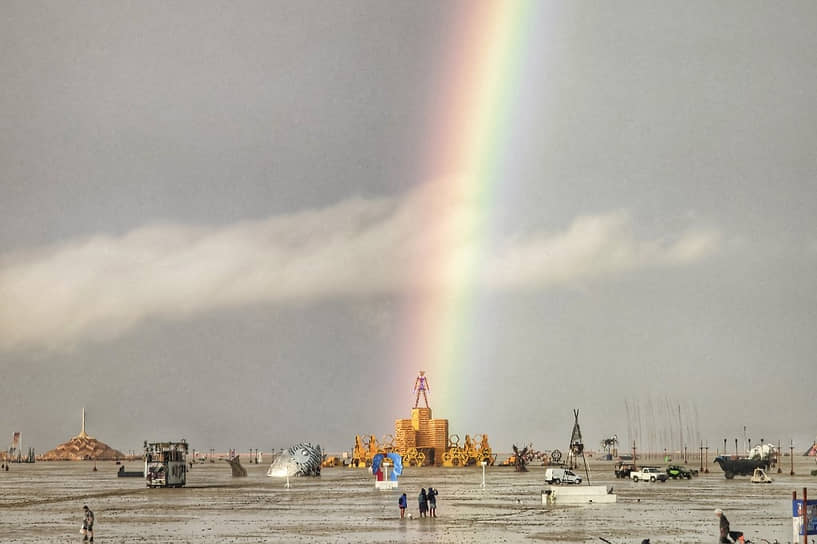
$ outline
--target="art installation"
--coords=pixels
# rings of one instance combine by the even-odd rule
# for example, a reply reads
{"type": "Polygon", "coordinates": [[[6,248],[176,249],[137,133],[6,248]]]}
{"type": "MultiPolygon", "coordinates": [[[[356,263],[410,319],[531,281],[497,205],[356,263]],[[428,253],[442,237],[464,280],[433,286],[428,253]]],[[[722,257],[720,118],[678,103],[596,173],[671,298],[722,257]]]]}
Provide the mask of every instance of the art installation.
{"type": "Polygon", "coordinates": [[[527,456],[530,446],[526,446],[520,449],[514,443],[512,446],[514,453],[514,466],[516,472],[526,472],[529,470],[526,468],[527,456]]]}
{"type": "Polygon", "coordinates": [[[42,460],[46,461],[69,460],[116,460],[126,458],[125,454],[118,450],[112,448],[103,442],[91,436],[86,433],[86,421],[85,410],[83,407],[82,416],[82,423],[81,432],[72,438],[67,442],[59,445],[54,449],[47,452],[42,456],[42,460]]]}
{"type": "Polygon", "coordinates": [[[304,476],[320,476],[322,457],[322,453],[320,445],[313,446],[311,443],[300,443],[290,447],[275,458],[268,469],[267,475],[271,477],[304,476]]]}
{"type": "Polygon", "coordinates": [[[755,445],[748,453],[748,457],[751,459],[771,459],[775,456],[777,452],[777,448],[774,444],[768,443],[762,443],[764,444],[755,445]]]}
{"type": "Polygon", "coordinates": [[[401,456],[402,463],[406,466],[422,466],[427,465],[451,467],[462,467],[485,464],[494,465],[497,456],[492,451],[486,434],[465,435],[465,442],[461,445],[459,435],[449,433],[449,419],[432,417],[432,411],[428,402],[430,387],[429,379],[425,371],[419,370],[411,390],[415,402],[409,418],[395,420],[393,435],[385,435],[379,443],[374,435],[369,435],[368,441],[360,435],[355,435],[355,443],[348,466],[356,468],[370,468],[375,455],[379,453],[395,452],[401,456]],[[425,402],[426,407],[419,407],[421,393],[425,402]]]}
{"type": "Polygon", "coordinates": [[[806,456],[817,456],[817,439],[816,437],[813,444],[803,455],[806,456]]]}
{"type": "Polygon", "coordinates": [[[611,436],[603,439],[600,444],[602,449],[608,454],[614,455],[618,445],[618,439],[616,433],[611,436]]]}
{"type": "Polygon", "coordinates": [[[225,459],[226,462],[230,464],[233,477],[246,477],[248,474],[246,468],[241,465],[239,455],[229,459],[225,459]]]}
{"type": "Polygon", "coordinates": [[[430,392],[430,387],[427,379],[425,376],[425,371],[420,370],[414,385],[412,392],[416,392],[416,396],[414,408],[418,408],[419,404],[420,394],[422,393],[426,408],[430,408],[429,407],[427,396],[427,391],[430,392]]]}
{"type": "Polygon", "coordinates": [[[499,465],[504,466],[514,466],[517,472],[527,472],[526,465],[534,463],[538,461],[542,464],[547,464],[546,460],[551,459],[554,463],[558,463],[561,458],[561,453],[557,450],[549,454],[547,452],[533,449],[532,443],[520,448],[513,444],[512,447],[514,454],[509,457],[499,465]]]}
{"type": "Polygon", "coordinates": [[[402,464],[402,457],[397,453],[391,452],[386,454],[379,453],[374,456],[372,462],[372,474],[377,475],[380,470],[383,463],[384,459],[390,459],[392,466],[388,474],[388,479],[392,481],[397,481],[402,472],[403,467],[402,464]]]}
{"type": "MultiPolygon", "coordinates": [[[[574,425],[571,433],[570,444],[568,452],[568,469],[546,469],[546,482],[552,484],[542,491],[542,505],[563,505],[586,504],[615,503],[617,499],[612,486],[600,485],[590,485],[590,476],[584,452],[584,445],[578,420],[579,410],[573,409],[574,425]],[[577,466],[577,459],[580,455],[583,461],[585,469],[585,479],[569,470],[577,466]],[[557,478],[552,474],[557,470],[561,471],[561,475],[557,478]],[[569,482],[586,485],[560,485],[569,482]],[[570,481],[565,478],[567,472],[570,472],[570,481]],[[548,481],[548,472],[552,473],[548,481]]],[[[554,450],[552,458],[561,458],[561,452],[554,450]]]]}

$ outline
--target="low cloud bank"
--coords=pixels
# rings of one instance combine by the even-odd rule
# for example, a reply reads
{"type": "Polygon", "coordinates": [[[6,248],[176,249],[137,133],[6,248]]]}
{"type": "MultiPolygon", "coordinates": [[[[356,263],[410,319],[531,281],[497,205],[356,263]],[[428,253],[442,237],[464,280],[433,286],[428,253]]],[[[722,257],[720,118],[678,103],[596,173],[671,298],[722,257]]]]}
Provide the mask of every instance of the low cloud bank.
{"type": "Polygon", "coordinates": [[[480,235],[482,224],[477,203],[427,184],[407,194],[392,198],[350,199],[328,207],[213,228],[171,224],[156,224],[137,228],[121,236],[100,235],[25,252],[0,255],[0,350],[28,347],[63,349],[88,340],[116,337],[146,318],[183,319],[205,312],[252,303],[271,303],[341,296],[361,296],[417,290],[449,289],[466,278],[480,289],[542,288],[581,283],[645,268],[684,265],[702,259],[717,249],[720,239],[714,230],[694,229],[676,234],[672,239],[638,239],[632,219],[625,211],[575,218],[563,231],[539,232],[492,241],[489,249],[480,235]]]}

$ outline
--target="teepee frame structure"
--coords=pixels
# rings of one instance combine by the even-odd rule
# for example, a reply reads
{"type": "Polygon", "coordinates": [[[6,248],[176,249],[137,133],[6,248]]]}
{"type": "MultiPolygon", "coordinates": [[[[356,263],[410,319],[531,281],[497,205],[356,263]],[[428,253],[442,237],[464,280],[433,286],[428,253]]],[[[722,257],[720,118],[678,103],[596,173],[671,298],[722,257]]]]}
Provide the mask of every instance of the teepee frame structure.
{"type": "Polygon", "coordinates": [[[578,421],[579,409],[573,409],[574,420],[574,424],[570,440],[570,446],[568,452],[567,464],[570,469],[574,469],[578,467],[578,457],[581,456],[584,465],[586,476],[586,481],[589,486],[590,482],[589,471],[584,452],[584,446],[580,426],[578,421]]]}

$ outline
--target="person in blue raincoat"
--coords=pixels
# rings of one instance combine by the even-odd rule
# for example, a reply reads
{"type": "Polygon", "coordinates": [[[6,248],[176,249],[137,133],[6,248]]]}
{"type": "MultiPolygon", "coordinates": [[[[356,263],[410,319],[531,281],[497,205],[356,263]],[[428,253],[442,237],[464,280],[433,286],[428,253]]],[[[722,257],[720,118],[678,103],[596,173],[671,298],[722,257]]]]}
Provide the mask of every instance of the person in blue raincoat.
{"type": "Polygon", "coordinates": [[[398,502],[400,510],[400,518],[403,519],[405,515],[405,511],[407,507],[407,497],[405,493],[403,493],[400,497],[398,502]]]}

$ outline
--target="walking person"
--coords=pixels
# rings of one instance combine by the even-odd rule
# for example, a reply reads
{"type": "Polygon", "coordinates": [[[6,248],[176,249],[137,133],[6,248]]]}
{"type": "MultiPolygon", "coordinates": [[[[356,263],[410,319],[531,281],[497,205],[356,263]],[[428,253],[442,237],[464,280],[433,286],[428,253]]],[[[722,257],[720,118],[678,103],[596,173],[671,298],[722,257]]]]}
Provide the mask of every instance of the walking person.
{"type": "Polygon", "coordinates": [[[434,488],[429,487],[427,493],[427,499],[429,507],[429,513],[430,517],[436,517],[436,497],[438,493],[434,488]]]}
{"type": "Polygon", "coordinates": [[[423,488],[420,493],[418,498],[419,506],[420,517],[426,517],[428,509],[427,494],[425,489],[423,488]]]}
{"type": "Polygon", "coordinates": [[[84,512],[83,526],[83,532],[84,536],[83,541],[87,541],[94,542],[94,535],[93,531],[94,521],[94,514],[86,504],[83,508],[84,512]]]}
{"type": "Polygon", "coordinates": [[[403,519],[405,515],[405,511],[407,507],[407,497],[405,493],[403,493],[400,497],[398,502],[400,511],[400,518],[403,519]]]}
{"type": "Polygon", "coordinates": [[[719,509],[715,509],[715,513],[719,518],[720,543],[724,543],[731,544],[729,538],[731,538],[733,542],[742,544],[745,542],[743,533],[739,531],[730,531],[730,524],[726,516],[724,515],[722,510],[718,508],[719,509]]]}

